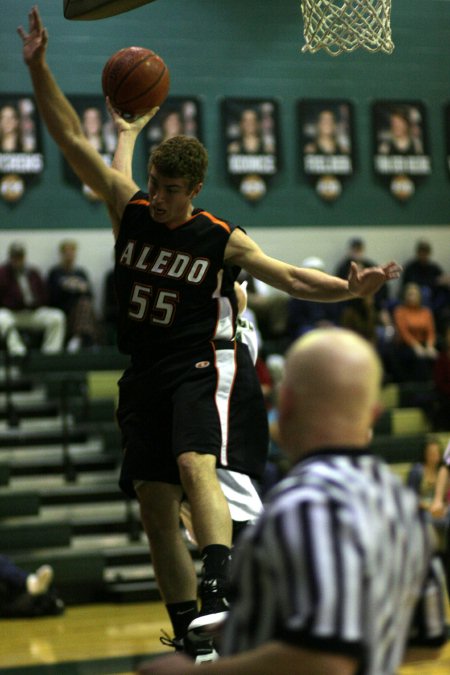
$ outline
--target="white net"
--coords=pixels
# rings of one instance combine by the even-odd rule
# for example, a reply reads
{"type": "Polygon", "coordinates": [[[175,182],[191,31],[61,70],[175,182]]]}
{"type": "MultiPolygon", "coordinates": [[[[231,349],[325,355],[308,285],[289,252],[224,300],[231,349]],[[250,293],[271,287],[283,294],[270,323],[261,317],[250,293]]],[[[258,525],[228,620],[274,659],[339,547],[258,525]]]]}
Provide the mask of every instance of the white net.
{"type": "Polygon", "coordinates": [[[395,46],[392,41],[390,21],[391,9],[391,0],[301,0],[301,8],[303,16],[305,44],[301,51],[314,53],[323,48],[331,55],[336,56],[344,52],[350,52],[357,48],[362,47],[372,52],[382,51],[391,54],[395,46]]]}

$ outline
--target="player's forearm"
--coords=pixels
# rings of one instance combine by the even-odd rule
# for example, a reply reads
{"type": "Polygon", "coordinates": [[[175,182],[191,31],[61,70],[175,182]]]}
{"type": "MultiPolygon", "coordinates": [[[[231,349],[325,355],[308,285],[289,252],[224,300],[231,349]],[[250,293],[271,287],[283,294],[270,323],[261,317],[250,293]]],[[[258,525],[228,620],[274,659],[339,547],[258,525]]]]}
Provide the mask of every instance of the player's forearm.
{"type": "Polygon", "coordinates": [[[291,288],[288,292],[294,297],[302,299],[324,302],[335,302],[354,299],[355,295],[350,292],[348,281],[325,273],[318,270],[308,270],[297,268],[293,268],[292,273],[292,284],[291,288]]]}
{"type": "Polygon", "coordinates": [[[117,146],[112,163],[112,167],[116,169],[128,177],[132,179],[132,162],[137,135],[135,131],[131,130],[119,130],[117,146]]]}
{"type": "Polygon", "coordinates": [[[74,109],[59,87],[53,75],[46,62],[34,62],[29,67],[30,75],[32,80],[36,101],[41,115],[50,133],[58,145],[62,148],[75,136],[79,135],[83,135],[81,124],[78,116],[74,109]]]}

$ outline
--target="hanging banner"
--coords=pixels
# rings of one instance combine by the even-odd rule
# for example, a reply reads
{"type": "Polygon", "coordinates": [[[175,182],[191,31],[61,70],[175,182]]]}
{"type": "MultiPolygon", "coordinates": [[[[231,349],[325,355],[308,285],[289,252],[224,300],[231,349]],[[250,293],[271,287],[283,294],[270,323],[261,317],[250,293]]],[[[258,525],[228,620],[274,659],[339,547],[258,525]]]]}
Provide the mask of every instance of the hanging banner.
{"type": "Polygon", "coordinates": [[[194,137],[202,141],[201,116],[200,102],[196,98],[188,97],[168,97],[164,102],[156,115],[150,121],[146,127],[145,132],[145,158],[147,163],[150,153],[162,142],[177,135],[184,135],[194,137]]]}
{"type": "Polygon", "coordinates": [[[267,191],[270,181],[277,173],[280,167],[279,152],[279,143],[278,102],[271,99],[244,99],[226,98],[222,103],[223,135],[225,146],[226,165],[228,176],[232,183],[249,202],[257,202],[263,198],[267,191]]]}
{"type": "Polygon", "coordinates": [[[298,103],[299,126],[301,139],[300,155],[302,159],[303,172],[311,182],[320,198],[329,202],[335,201],[342,193],[344,181],[348,179],[353,173],[354,167],[353,116],[351,102],[340,100],[303,100],[298,103]]]}
{"type": "Polygon", "coordinates": [[[16,94],[0,95],[0,195],[6,201],[12,203],[17,202],[24,195],[26,188],[33,178],[41,174],[44,168],[40,122],[34,99],[26,95],[16,94]]]}
{"type": "Polygon", "coordinates": [[[431,174],[431,160],[427,146],[426,119],[425,106],[419,102],[391,101],[381,101],[373,104],[373,124],[375,149],[374,158],[374,164],[375,172],[389,188],[392,195],[400,201],[406,201],[412,197],[420,180],[431,174]]]}
{"type": "MultiPolygon", "coordinates": [[[[79,95],[68,97],[80,118],[83,129],[86,136],[91,144],[100,154],[104,162],[110,167],[116,146],[117,138],[114,124],[106,107],[104,98],[100,96],[79,95]]],[[[91,190],[88,186],[83,184],[64,158],[64,174],[67,181],[81,191],[84,196],[91,202],[101,201],[101,198],[91,190]]]]}

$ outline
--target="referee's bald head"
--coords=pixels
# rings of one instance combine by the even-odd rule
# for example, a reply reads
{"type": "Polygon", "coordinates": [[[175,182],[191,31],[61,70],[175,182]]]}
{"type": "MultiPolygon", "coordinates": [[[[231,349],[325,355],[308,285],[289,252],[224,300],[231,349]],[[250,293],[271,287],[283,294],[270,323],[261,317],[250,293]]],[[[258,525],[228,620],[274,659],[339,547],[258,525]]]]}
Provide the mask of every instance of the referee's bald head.
{"type": "Polygon", "coordinates": [[[287,354],[284,375],[280,390],[279,415],[281,442],[286,452],[294,459],[311,450],[332,447],[364,447],[370,439],[372,425],[379,412],[379,397],[382,374],[380,359],[371,344],[353,332],[338,328],[312,330],[294,343],[287,354]]]}

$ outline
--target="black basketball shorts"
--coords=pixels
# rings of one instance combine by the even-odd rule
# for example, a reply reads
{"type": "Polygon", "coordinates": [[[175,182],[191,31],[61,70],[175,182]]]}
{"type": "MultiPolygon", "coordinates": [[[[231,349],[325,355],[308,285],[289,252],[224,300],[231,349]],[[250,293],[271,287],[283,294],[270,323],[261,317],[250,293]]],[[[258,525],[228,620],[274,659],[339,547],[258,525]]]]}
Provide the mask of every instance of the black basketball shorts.
{"type": "Polygon", "coordinates": [[[180,484],[180,479],[176,459],[181,453],[189,451],[214,455],[217,459],[217,466],[247,474],[256,479],[260,478],[265,464],[268,448],[268,427],[267,416],[260,384],[246,345],[239,342],[209,343],[195,350],[167,355],[144,369],[133,366],[127,369],[119,382],[119,401],[117,417],[122,434],[123,456],[120,484],[125,493],[134,496],[133,481],[154,481],[180,484]]]}

